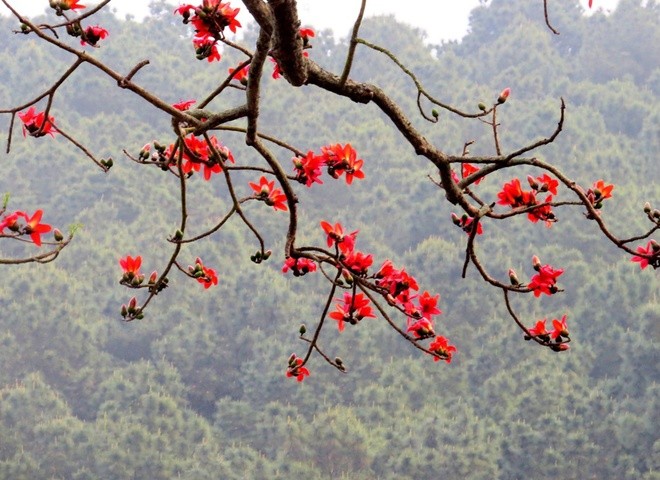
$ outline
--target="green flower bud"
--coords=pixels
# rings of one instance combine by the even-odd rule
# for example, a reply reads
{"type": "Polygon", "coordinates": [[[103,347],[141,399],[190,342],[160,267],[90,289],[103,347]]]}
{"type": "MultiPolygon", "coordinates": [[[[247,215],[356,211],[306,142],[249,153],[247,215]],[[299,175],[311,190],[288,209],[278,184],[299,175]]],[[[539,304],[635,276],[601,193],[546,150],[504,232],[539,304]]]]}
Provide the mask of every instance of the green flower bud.
{"type": "Polygon", "coordinates": [[[486,111],[487,109],[487,105],[486,107],[485,103],[481,102],[478,104],[478,108],[482,111],[486,111]]]}
{"type": "Polygon", "coordinates": [[[306,332],[307,330],[305,324],[301,324],[299,330],[300,337],[301,336],[303,336],[306,332]]]}

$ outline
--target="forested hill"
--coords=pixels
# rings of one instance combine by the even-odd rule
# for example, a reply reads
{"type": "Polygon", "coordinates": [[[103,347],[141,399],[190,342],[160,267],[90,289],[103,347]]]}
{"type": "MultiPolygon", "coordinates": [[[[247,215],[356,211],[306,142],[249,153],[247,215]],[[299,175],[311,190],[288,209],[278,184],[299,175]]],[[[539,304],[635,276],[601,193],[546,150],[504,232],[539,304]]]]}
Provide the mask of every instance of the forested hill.
{"type": "MultiPolygon", "coordinates": [[[[190,264],[197,255],[218,268],[219,286],[204,292],[197,283],[174,277],[142,322],[121,323],[118,309],[128,294],[119,284],[119,257],[141,254],[146,268],[162,266],[170,252],[166,239],[176,227],[176,180],[170,175],[134,164],[120,153],[125,148],[134,153],[153,139],[170,144],[169,122],[90,69],[76,72],[57,94],[51,114],[100,156],[112,156],[116,165],[104,175],[63,139],[13,137],[11,155],[1,155],[0,193],[11,191],[10,208],[45,209],[44,221],[55,225],[84,224],[83,230],[52,265],[3,267],[0,274],[0,479],[392,479],[592,479],[650,480],[660,478],[658,339],[660,335],[659,275],[649,268],[643,271],[620,251],[604,241],[581,213],[557,209],[559,220],[550,230],[521,218],[503,225],[487,220],[478,247],[490,268],[526,270],[534,253],[565,269],[560,296],[514,299],[528,322],[567,314],[571,324],[571,350],[558,355],[526,342],[507,314],[501,298],[486,289],[473,270],[461,280],[466,235],[453,225],[441,192],[427,177],[436,173],[409,149],[373,106],[359,106],[308,87],[291,89],[280,80],[264,79],[262,125],[265,133],[277,134],[305,151],[331,143],[351,143],[364,159],[365,179],[349,188],[330,182],[301,193],[301,235],[323,243],[319,220],[339,221],[360,232],[360,244],[379,259],[390,258],[441,296],[438,329],[459,348],[450,366],[419,354],[378,320],[368,319],[340,334],[328,329],[322,346],[342,357],[350,372],[345,376],[320,361],[312,364],[312,375],[301,384],[285,377],[287,357],[303,348],[296,339],[300,323],[314,324],[325,298],[308,275],[304,281],[281,274],[285,218],[258,204],[245,209],[264,230],[272,258],[259,266],[249,260],[256,247],[239,222],[228,225],[221,235],[188,250],[190,264]]],[[[602,214],[619,234],[642,232],[644,202],[660,205],[660,6],[654,1],[622,0],[612,15],[583,16],[577,1],[551,1],[551,19],[562,35],[554,36],[543,23],[542,1],[495,0],[473,12],[468,36],[460,43],[426,46],[417,32],[387,16],[365,20],[361,36],[394,52],[443,101],[474,110],[479,101],[492,101],[505,86],[513,92],[499,112],[503,147],[509,150],[550,134],[557,125],[560,96],[567,104],[564,132],[539,154],[585,186],[601,178],[616,186],[602,214]]],[[[227,52],[220,63],[197,62],[168,5],[154,4],[155,16],[142,23],[100,17],[111,36],[93,53],[124,73],[145,57],[152,61],[135,79],[172,102],[205,96],[239,59],[227,52]]],[[[0,106],[4,108],[31,99],[74,61],[12,30],[16,22],[0,17],[0,106]]],[[[380,84],[413,116],[416,97],[410,79],[381,54],[359,47],[353,76],[380,84]]],[[[457,120],[441,112],[437,125],[414,120],[445,152],[460,153],[465,142],[473,140],[472,152],[493,153],[488,129],[480,123],[457,120]]],[[[221,218],[229,202],[214,184],[192,177],[189,194],[191,224],[200,232],[221,218]]],[[[317,31],[310,57],[337,72],[342,69],[347,42],[317,31]]],[[[250,155],[240,134],[225,132],[218,135],[236,156],[250,155]]],[[[507,176],[489,176],[478,188],[494,199],[507,176]]],[[[0,131],[7,132],[9,117],[0,116],[0,131]]]]}

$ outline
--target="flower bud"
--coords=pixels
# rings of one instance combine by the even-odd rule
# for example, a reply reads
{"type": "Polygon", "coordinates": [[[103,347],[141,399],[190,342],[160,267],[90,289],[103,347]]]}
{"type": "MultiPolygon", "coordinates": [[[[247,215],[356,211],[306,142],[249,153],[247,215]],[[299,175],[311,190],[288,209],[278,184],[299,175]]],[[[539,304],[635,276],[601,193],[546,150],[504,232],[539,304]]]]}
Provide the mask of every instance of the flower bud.
{"type": "Polygon", "coordinates": [[[60,242],[62,242],[64,238],[62,232],[58,229],[57,228],[53,230],[53,234],[55,241],[60,242]]]}
{"type": "Polygon", "coordinates": [[[129,313],[131,310],[135,310],[135,309],[137,305],[137,301],[136,297],[132,297],[129,302],[128,307],[129,313]]]}
{"type": "Polygon", "coordinates": [[[431,113],[432,113],[432,116],[436,119],[438,119],[439,115],[439,111],[437,109],[433,109],[431,113]]]}
{"type": "Polygon", "coordinates": [[[299,332],[300,336],[303,336],[306,332],[307,330],[305,324],[301,324],[299,328],[299,332]]]}
{"type": "Polygon", "coordinates": [[[451,215],[452,221],[456,226],[460,226],[461,224],[460,219],[457,214],[456,214],[452,212],[451,215]]]}
{"type": "Polygon", "coordinates": [[[539,189],[539,185],[535,178],[530,175],[528,175],[527,178],[528,183],[533,190],[537,190],[539,189]]]}
{"type": "Polygon", "coordinates": [[[120,311],[122,318],[126,318],[126,317],[128,314],[127,306],[124,304],[123,304],[120,311]]]}
{"type": "Polygon", "coordinates": [[[183,232],[179,229],[178,228],[175,232],[174,237],[173,237],[175,241],[178,241],[182,239],[183,237],[183,232]]]}
{"type": "Polygon", "coordinates": [[[148,283],[149,285],[153,285],[156,283],[158,276],[158,275],[156,271],[153,271],[150,276],[149,279],[148,283]]]}
{"type": "Polygon", "coordinates": [[[509,269],[508,272],[510,283],[515,286],[518,286],[520,283],[515,271],[513,269],[509,269]]]}
{"type": "Polygon", "coordinates": [[[295,353],[292,353],[289,358],[288,361],[289,366],[293,366],[295,364],[296,360],[297,357],[295,353]]]}
{"type": "Polygon", "coordinates": [[[498,104],[502,104],[505,103],[508,98],[510,94],[511,90],[508,86],[499,94],[497,101],[498,104]]]}
{"type": "Polygon", "coordinates": [[[660,252],[660,244],[653,239],[649,242],[651,243],[651,247],[654,253],[657,253],[659,250],[660,252]]]}
{"type": "Polygon", "coordinates": [[[541,267],[541,262],[538,256],[534,255],[532,259],[532,265],[535,270],[539,271],[541,267]]]}
{"type": "Polygon", "coordinates": [[[484,111],[488,110],[487,109],[487,106],[482,102],[481,101],[478,105],[479,110],[484,111]]]}
{"type": "Polygon", "coordinates": [[[645,202],[643,209],[643,211],[647,214],[649,214],[652,210],[650,202],[645,202]]]}

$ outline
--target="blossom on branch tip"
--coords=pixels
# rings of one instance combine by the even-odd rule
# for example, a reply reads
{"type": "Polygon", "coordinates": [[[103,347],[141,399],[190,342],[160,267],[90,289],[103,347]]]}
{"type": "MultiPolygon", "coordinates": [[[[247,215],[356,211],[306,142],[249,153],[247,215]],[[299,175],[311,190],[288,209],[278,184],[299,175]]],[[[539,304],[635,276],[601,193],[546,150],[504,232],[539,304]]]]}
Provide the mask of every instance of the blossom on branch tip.
{"type": "Polygon", "coordinates": [[[547,335],[548,333],[546,329],[546,319],[545,319],[537,321],[534,327],[528,329],[529,334],[533,337],[538,337],[547,335]]]}
{"type": "Polygon", "coordinates": [[[58,8],[63,11],[70,10],[84,9],[87,6],[77,3],[81,0],[50,0],[50,4],[51,8],[58,9],[58,8]]]}
{"type": "Polygon", "coordinates": [[[443,336],[436,336],[434,340],[429,344],[429,350],[435,354],[434,359],[435,363],[436,361],[443,360],[448,363],[451,362],[453,353],[457,351],[456,347],[449,344],[447,339],[443,336]]]}
{"type": "Polygon", "coordinates": [[[532,277],[528,285],[528,288],[533,291],[534,295],[538,297],[543,293],[549,296],[559,291],[556,285],[557,278],[564,273],[564,269],[555,269],[549,265],[543,265],[538,268],[538,273],[532,277]]]}
{"type": "Polygon", "coordinates": [[[238,80],[241,84],[246,86],[248,82],[249,69],[249,64],[239,70],[232,68],[227,69],[230,75],[234,74],[233,75],[233,80],[238,80]]]}
{"type": "Polygon", "coordinates": [[[260,179],[258,184],[250,182],[249,185],[254,191],[257,199],[262,201],[277,210],[287,211],[287,199],[285,194],[281,190],[274,188],[275,180],[268,182],[268,181],[264,175],[260,179]]]}
{"type": "Polygon", "coordinates": [[[185,101],[181,101],[171,105],[176,109],[181,111],[185,111],[189,109],[190,107],[196,103],[196,100],[189,100],[185,101]]]}
{"type": "Polygon", "coordinates": [[[124,273],[122,280],[131,281],[135,277],[140,275],[139,268],[140,270],[142,260],[141,256],[137,256],[134,258],[130,256],[125,257],[120,259],[119,263],[124,273]]]}
{"type": "Polygon", "coordinates": [[[508,86],[507,88],[503,89],[499,95],[497,101],[498,104],[502,104],[505,103],[509,96],[510,96],[511,90],[508,86]]]}
{"type": "Polygon", "coordinates": [[[636,250],[640,255],[634,256],[631,259],[632,262],[638,262],[642,270],[651,265],[654,269],[660,267],[660,245],[653,239],[647,243],[646,247],[642,246],[638,246],[636,250]]]}
{"type": "Polygon", "coordinates": [[[342,253],[347,254],[351,252],[354,248],[355,241],[358,231],[354,231],[349,234],[344,234],[343,226],[339,223],[336,223],[334,227],[329,223],[325,221],[321,221],[320,224],[327,236],[327,242],[328,248],[336,244],[342,253]]]}
{"type": "Polygon", "coordinates": [[[321,167],[325,165],[325,157],[315,155],[312,151],[308,151],[305,157],[295,157],[292,159],[296,176],[296,180],[305,184],[308,188],[315,182],[323,185],[323,181],[319,178],[322,174],[321,167]]]}
{"type": "Polygon", "coordinates": [[[290,358],[289,363],[286,374],[287,377],[291,377],[296,378],[297,382],[302,382],[306,376],[309,376],[310,374],[309,370],[303,366],[303,359],[295,356],[294,353],[290,358]]]}
{"type": "Polygon", "coordinates": [[[208,62],[219,61],[221,60],[221,56],[217,47],[217,42],[214,38],[210,37],[194,37],[193,40],[193,44],[195,48],[196,58],[199,60],[207,59],[208,62]]]}
{"type": "MultiPolygon", "coordinates": [[[[461,172],[462,178],[465,178],[474,173],[478,172],[480,169],[476,167],[469,163],[462,163],[461,168],[461,172]]],[[[474,182],[475,185],[477,185],[486,177],[481,177],[474,182]]]]}
{"type": "Polygon", "coordinates": [[[89,44],[91,46],[97,46],[98,41],[106,38],[110,33],[99,25],[87,27],[83,32],[81,36],[81,45],[89,44]]]}
{"type": "Polygon", "coordinates": [[[20,230],[18,222],[19,217],[28,218],[24,212],[17,211],[10,214],[6,214],[0,221],[0,235],[4,234],[4,229],[7,228],[11,231],[16,232],[20,230]]]}
{"type": "Polygon", "coordinates": [[[40,223],[44,211],[40,210],[36,210],[32,217],[28,218],[27,215],[25,216],[26,224],[24,228],[24,232],[30,235],[32,242],[37,246],[41,246],[41,239],[40,234],[50,232],[52,228],[50,225],[40,223]]]}
{"type": "Polygon", "coordinates": [[[367,274],[368,268],[372,265],[373,261],[373,256],[370,254],[365,254],[359,251],[353,250],[343,259],[343,262],[353,274],[360,276],[364,276],[367,274]]]}
{"type": "Polygon", "coordinates": [[[218,285],[218,279],[216,271],[213,269],[205,266],[202,261],[198,256],[195,261],[195,266],[188,266],[188,273],[207,289],[214,285],[218,285]]]}
{"type": "Polygon", "coordinates": [[[54,120],[52,116],[45,118],[45,112],[36,112],[36,108],[32,106],[25,112],[19,112],[18,115],[23,123],[23,134],[24,138],[28,134],[34,137],[40,137],[48,134],[52,136],[58,131],[53,124],[54,120]]]}
{"type": "Polygon", "coordinates": [[[338,321],[338,329],[340,332],[344,330],[345,322],[355,325],[364,318],[375,318],[369,299],[365,297],[363,293],[358,293],[354,296],[348,292],[344,292],[343,299],[336,299],[337,304],[335,311],[329,313],[329,317],[338,321]]]}
{"type": "Polygon", "coordinates": [[[423,339],[435,336],[432,320],[427,318],[423,318],[416,320],[408,317],[407,324],[407,328],[406,332],[412,332],[414,336],[418,339],[423,339]]]}
{"type": "Polygon", "coordinates": [[[560,320],[556,319],[552,320],[553,329],[550,333],[551,338],[555,340],[560,339],[560,341],[562,337],[569,338],[569,333],[567,325],[567,316],[564,314],[560,320]]]}
{"type": "Polygon", "coordinates": [[[290,269],[294,276],[303,276],[308,273],[316,271],[317,267],[315,262],[307,258],[301,257],[297,258],[289,257],[285,261],[282,271],[283,273],[287,273],[290,269]]]}
{"type": "Polygon", "coordinates": [[[346,183],[350,185],[354,178],[363,179],[365,174],[361,169],[364,162],[362,159],[357,159],[357,154],[353,147],[349,144],[344,145],[338,144],[326,146],[320,148],[329,174],[336,179],[344,173],[346,174],[346,183]]]}

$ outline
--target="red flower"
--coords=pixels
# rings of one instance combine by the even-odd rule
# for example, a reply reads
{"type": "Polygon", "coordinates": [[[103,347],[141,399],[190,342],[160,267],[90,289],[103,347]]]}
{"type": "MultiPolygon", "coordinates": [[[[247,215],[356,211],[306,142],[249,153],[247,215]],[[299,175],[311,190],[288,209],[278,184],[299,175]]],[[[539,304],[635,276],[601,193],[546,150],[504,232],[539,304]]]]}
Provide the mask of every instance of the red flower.
{"type": "Polygon", "coordinates": [[[327,245],[330,247],[336,244],[343,254],[349,254],[354,248],[355,240],[358,232],[357,230],[348,234],[344,234],[343,228],[340,223],[336,223],[334,227],[329,223],[321,220],[320,225],[327,235],[327,245]]]}
{"type": "Polygon", "coordinates": [[[189,266],[188,269],[190,275],[194,278],[207,289],[214,285],[218,285],[218,279],[216,271],[213,269],[205,266],[202,261],[201,258],[197,257],[195,262],[195,266],[189,266]]]}
{"type": "Polygon", "coordinates": [[[382,288],[386,289],[393,298],[402,303],[408,301],[410,290],[417,291],[419,287],[414,277],[407,274],[404,269],[399,270],[395,269],[390,260],[386,260],[379,271],[376,275],[378,285],[382,288]]]}
{"type": "Polygon", "coordinates": [[[207,59],[208,62],[219,61],[221,60],[221,56],[218,49],[216,40],[210,37],[193,37],[193,43],[196,50],[196,58],[199,60],[207,59]]]}
{"type": "Polygon", "coordinates": [[[237,71],[237,70],[233,68],[229,68],[228,71],[230,75],[233,74],[233,80],[235,80],[239,81],[242,85],[247,85],[249,70],[249,65],[247,65],[241,69],[237,71]]]}
{"type": "Polygon", "coordinates": [[[119,263],[125,273],[131,273],[135,275],[139,274],[139,269],[141,265],[141,260],[142,262],[141,256],[136,256],[135,258],[128,256],[120,259],[119,263]]]}
{"type": "Polygon", "coordinates": [[[294,167],[296,174],[296,180],[305,184],[308,188],[315,182],[320,184],[324,183],[319,178],[322,173],[321,168],[325,163],[325,158],[322,156],[317,156],[310,150],[305,157],[297,157],[293,158],[294,167]]]}
{"type": "Polygon", "coordinates": [[[354,296],[348,292],[344,292],[343,300],[336,299],[337,303],[336,310],[330,313],[329,317],[338,321],[338,329],[340,332],[344,330],[344,321],[354,325],[363,319],[368,317],[375,318],[369,299],[365,297],[363,293],[359,293],[354,296]]]}
{"type": "Polygon", "coordinates": [[[298,382],[302,382],[306,376],[309,376],[310,374],[309,370],[303,366],[303,359],[292,356],[286,374],[287,377],[295,377],[298,382]]]}
{"type": "MultiPolygon", "coordinates": [[[[211,146],[204,140],[196,137],[192,134],[184,139],[184,147],[182,169],[183,173],[187,174],[193,171],[199,172],[203,165],[204,171],[203,175],[205,180],[209,180],[212,174],[219,173],[222,171],[219,156],[226,160],[234,162],[233,156],[227,147],[223,146],[214,136],[210,137],[211,142],[211,146]]],[[[168,151],[164,156],[169,157],[168,151]]],[[[174,148],[170,147],[169,151],[174,148]]]]}
{"type": "Polygon", "coordinates": [[[53,136],[57,131],[53,124],[54,120],[52,116],[45,120],[45,112],[36,113],[36,109],[33,105],[25,112],[19,112],[18,115],[23,123],[23,133],[24,137],[28,134],[34,137],[40,137],[47,134],[53,136]]]}
{"type": "Polygon", "coordinates": [[[287,198],[281,190],[274,188],[275,181],[268,182],[264,175],[259,179],[259,184],[249,183],[250,187],[255,191],[257,198],[265,203],[269,206],[273,206],[277,210],[287,210],[287,203],[286,205],[287,198]]]}
{"type": "Polygon", "coordinates": [[[536,223],[540,220],[545,222],[546,227],[550,228],[553,223],[557,221],[551,206],[549,203],[551,202],[553,198],[552,195],[548,195],[544,202],[546,205],[541,206],[529,212],[527,215],[528,218],[531,222],[536,223]]]}
{"type": "Polygon", "coordinates": [[[538,268],[538,273],[532,277],[528,286],[533,292],[536,297],[539,297],[543,292],[547,295],[551,295],[557,292],[558,290],[556,286],[556,279],[565,271],[562,269],[555,270],[551,265],[543,265],[538,268]]]}
{"type": "Polygon", "coordinates": [[[300,28],[299,31],[300,34],[303,39],[304,40],[315,37],[315,33],[313,29],[311,28],[300,28]]]}
{"type": "Polygon", "coordinates": [[[429,344],[429,350],[435,354],[434,359],[436,362],[442,359],[448,363],[450,363],[452,358],[453,352],[456,352],[456,347],[452,345],[449,345],[448,341],[445,337],[441,336],[436,336],[434,340],[429,344]]]}
{"type": "MultiPolygon", "coordinates": [[[[657,268],[660,266],[660,247],[654,240],[650,240],[645,247],[639,245],[636,250],[641,256],[633,256],[631,260],[633,262],[639,262],[641,269],[645,269],[648,265],[654,266],[652,267],[657,268]]],[[[0,227],[0,232],[2,230],[0,227]]]]}
{"type": "Polygon", "coordinates": [[[363,179],[365,174],[361,171],[363,160],[357,158],[357,153],[350,144],[343,145],[339,144],[321,147],[322,154],[329,173],[333,178],[338,178],[342,173],[346,172],[346,183],[350,185],[354,178],[363,179]]]}
{"type": "Polygon", "coordinates": [[[593,7],[592,6],[593,0],[589,0],[588,3],[589,8],[593,7]]]}
{"type": "Polygon", "coordinates": [[[554,339],[561,339],[561,337],[568,337],[569,333],[566,321],[568,316],[564,315],[561,320],[553,319],[552,323],[553,325],[553,330],[549,335],[554,339]]]}
{"type": "Polygon", "coordinates": [[[544,173],[542,176],[534,178],[528,175],[528,181],[531,187],[535,190],[543,192],[549,191],[552,195],[557,195],[557,189],[559,182],[548,175],[544,173]]]}
{"type": "Polygon", "coordinates": [[[520,180],[516,178],[510,182],[505,184],[502,191],[498,193],[498,204],[503,205],[508,205],[514,208],[525,204],[523,192],[521,187],[520,180]]]}
{"type": "Polygon", "coordinates": [[[286,273],[291,270],[294,276],[302,276],[310,272],[316,271],[317,267],[315,262],[307,258],[302,257],[298,258],[288,257],[285,262],[281,272],[286,273]]]}
{"type": "Polygon", "coordinates": [[[24,232],[30,235],[33,243],[38,246],[41,246],[41,239],[40,234],[50,232],[52,228],[49,224],[42,224],[40,223],[43,213],[40,209],[35,211],[34,215],[30,218],[25,216],[27,223],[24,228],[24,232]]]}
{"type": "Polygon", "coordinates": [[[528,331],[531,336],[536,337],[538,336],[547,335],[546,324],[546,319],[545,319],[537,321],[534,327],[530,328],[528,331]]]}
{"type": "Polygon", "coordinates": [[[361,252],[353,250],[346,257],[343,262],[349,269],[353,273],[357,275],[363,276],[367,274],[368,268],[372,265],[373,261],[373,256],[370,254],[365,254],[361,252]]]}
{"type": "Polygon", "coordinates": [[[63,11],[70,10],[74,10],[86,8],[85,5],[80,5],[78,2],[81,0],[58,0],[54,1],[51,1],[51,8],[58,8],[63,11]]]}
{"type": "Polygon", "coordinates": [[[10,214],[5,215],[5,216],[0,222],[0,234],[4,234],[4,228],[8,228],[13,231],[19,231],[20,227],[17,222],[19,217],[28,218],[24,212],[17,211],[10,214]]]}
{"type": "Polygon", "coordinates": [[[433,324],[432,320],[426,318],[422,318],[415,321],[414,322],[412,318],[408,318],[407,323],[407,328],[406,332],[412,332],[414,336],[418,339],[423,339],[431,337],[435,335],[433,324]]]}
{"type": "MultiPolygon", "coordinates": [[[[480,169],[473,166],[472,164],[468,163],[463,163],[461,167],[461,170],[462,178],[465,178],[474,173],[478,172],[480,169]]],[[[486,177],[482,177],[480,178],[473,183],[477,185],[486,177]]]]}
{"type": "Polygon", "coordinates": [[[97,25],[95,26],[88,26],[83,32],[81,36],[81,45],[89,44],[91,46],[96,46],[99,40],[105,39],[109,35],[108,31],[101,27],[97,25]]]}
{"type": "Polygon", "coordinates": [[[437,304],[439,300],[440,295],[431,296],[428,291],[424,291],[422,295],[417,298],[419,304],[421,316],[430,320],[433,315],[438,315],[442,313],[440,309],[437,308],[437,304]]]}
{"type": "Polygon", "coordinates": [[[598,202],[605,199],[613,197],[611,193],[615,185],[610,184],[606,184],[602,179],[595,182],[591,190],[594,193],[595,201],[598,202]]]}
{"type": "Polygon", "coordinates": [[[196,101],[197,100],[188,100],[186,101],[181,101],[172,105],[176,109],[181,111],[185,111],[189,109],[196,101]]]}

